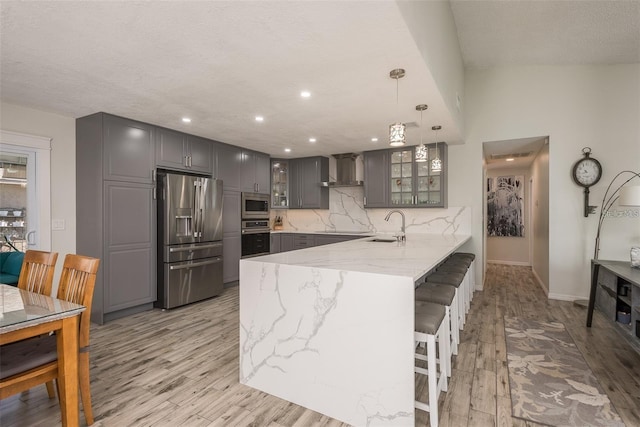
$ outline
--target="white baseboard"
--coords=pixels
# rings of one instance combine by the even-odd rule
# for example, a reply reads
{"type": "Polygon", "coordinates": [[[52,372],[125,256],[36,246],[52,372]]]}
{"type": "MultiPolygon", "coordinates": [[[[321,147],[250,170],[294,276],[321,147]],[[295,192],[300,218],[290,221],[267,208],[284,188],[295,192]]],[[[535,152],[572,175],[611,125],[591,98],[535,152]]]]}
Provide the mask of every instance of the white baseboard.
{"type": "Polygon", "coordinates": [[[517,266],[530,266],[532,265],[528,262],[507,261],[497,260],[487,260],[487,263],[494,264],[512,265],[517,266]]]}
{"type": "MultiPolygon", "coordinates": [[[[547,296],[547,298],[551,298],[549,292],[548,288],[545,285],[533,267],[532,265],[532,272],[535,279],[538,284],[547,296]]],[[[557,299],[559,298],[555,298],[553,299],[557,299]]]]}
{"type": "Polygon", "coordinates": [[[569,301],[584,300],[585,298],[572,295],[559,294],[553,293],[549,293],[548,296],[549,299],[565,301],[569,301]]]}

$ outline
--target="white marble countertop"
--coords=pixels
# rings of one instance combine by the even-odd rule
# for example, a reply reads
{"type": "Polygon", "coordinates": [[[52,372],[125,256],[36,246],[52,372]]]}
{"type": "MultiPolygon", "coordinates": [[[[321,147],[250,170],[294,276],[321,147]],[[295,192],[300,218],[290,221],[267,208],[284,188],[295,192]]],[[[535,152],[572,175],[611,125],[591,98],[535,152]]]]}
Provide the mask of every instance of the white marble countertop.
{"type": "Polygon", "coordinates": [[[241,262],[258,262],[302,266],[335,270],[371,273],[413,278],[414,281],[419,279],[440,262],[450,253],[456,250],[470,239],[470,235],[412,234],[408,234],[405,244],[399,244],[395,242],[371,242],[373,238],[392,239],[393,235],[383,234],[376,235],[339,243],[268,255],[241,260],[241,262]]]}
{"type": "Polygon", "coordinates": [[[377,233],[366,231],[316,231],[294,230],[289,230],[283,229],[281,230],[271,230],[271,233],[279,234],[283,233],[294,234],[307,234],[330,235],[347,235],[352,236],[350,235],[357,236],[372,236],[377,233]]]}

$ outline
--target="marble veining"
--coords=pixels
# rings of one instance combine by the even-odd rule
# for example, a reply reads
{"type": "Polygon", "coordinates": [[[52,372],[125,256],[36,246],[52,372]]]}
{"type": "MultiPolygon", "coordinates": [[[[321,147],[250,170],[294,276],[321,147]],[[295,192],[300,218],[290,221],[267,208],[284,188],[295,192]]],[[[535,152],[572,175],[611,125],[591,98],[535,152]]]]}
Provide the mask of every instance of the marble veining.
{"type": "Polygon", "coordinates": [[[314,410],[352,425],[399,426],[413,425],[415,416],[414,407],[413,332],[414,284],[417,279],[469,239],[468,235],[408,233],[406,244],[373,242],[371,237],[265,256],[240,260],[240,382],[286,400],[314,410]]]}
{"type": "MultiPolygon", "coordinates": [[[[308,209],[272,209],[271,213],[272,219],[276,216],[282,217],[285,231],[298,231],[302,232],[344,230],[374,233],[387,233],[398,231],[400,227],[399,218],[393,218],[388,222],[383,219],[390,209],[378,209],[364,208],[364,191],[362,187],[339,187],[330,189],[330,205],[328,210],[308,209]]],[[[450,207],[448,208],[401,208],[405,214],[407,221],[406,227],[407,232],[420,233],[453,234],[471,234],[471,207],[450,207]]]]}

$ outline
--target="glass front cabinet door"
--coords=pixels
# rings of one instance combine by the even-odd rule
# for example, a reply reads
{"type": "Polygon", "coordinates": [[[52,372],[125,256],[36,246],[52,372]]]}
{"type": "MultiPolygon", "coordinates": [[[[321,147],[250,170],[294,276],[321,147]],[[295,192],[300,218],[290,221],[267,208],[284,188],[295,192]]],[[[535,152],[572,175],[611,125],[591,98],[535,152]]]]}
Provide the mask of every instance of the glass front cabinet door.
{"type": "Polygon", "coordinates": [[[271,165],[271,200],[272,208],[284,208],[288,207],[288,185],[289,175],[288,160],[272,160],[271,165]]]}
{"type": "Polygon", "coordinates": [[[415,162],[415,147],[410,147],[390,150],[390,206],[417,207],[446,207],[445,195],[446,191],[444,178],[446,165],[445,159],[446,153],[446,144],[440,143],[437,148],[437,156],[442,162],[442,170],[433,170],[432,160],[436,157],[436,148],[435,144],[428,145],[428,158],[426,162],[415,162]]]}

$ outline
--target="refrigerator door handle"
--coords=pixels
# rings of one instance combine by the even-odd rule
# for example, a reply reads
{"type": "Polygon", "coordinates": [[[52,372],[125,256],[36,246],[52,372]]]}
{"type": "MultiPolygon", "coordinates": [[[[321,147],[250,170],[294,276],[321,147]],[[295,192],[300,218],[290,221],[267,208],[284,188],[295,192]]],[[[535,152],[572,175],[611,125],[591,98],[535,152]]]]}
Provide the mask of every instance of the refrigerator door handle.
{"type": "Polygon", "coordinates": [[[212,244],[187,247],[173,248],[169,248],[169,253],[185,252],[204,249],[209,249],[218,248],[222,246],[222,243],[214,243],[212,244]]]}
{"type": "Polygon", "coordinates": [[[192,233],[193,237],[198,238],[199,222],[199,190],[200,182],[199,178],[194,178],[194,190],[193,205],[193,209],[194,223],[192,229],[192,233]]]}
{"type": "Polygon", "coordinates": [[[169,270],[174,270],[185,269],[209,265],[221,262],[222,259],[220,257],[216,257],[215,259],[207,261],[197,262],[187,264],[173,265],[169,266],[169,270]]]}

